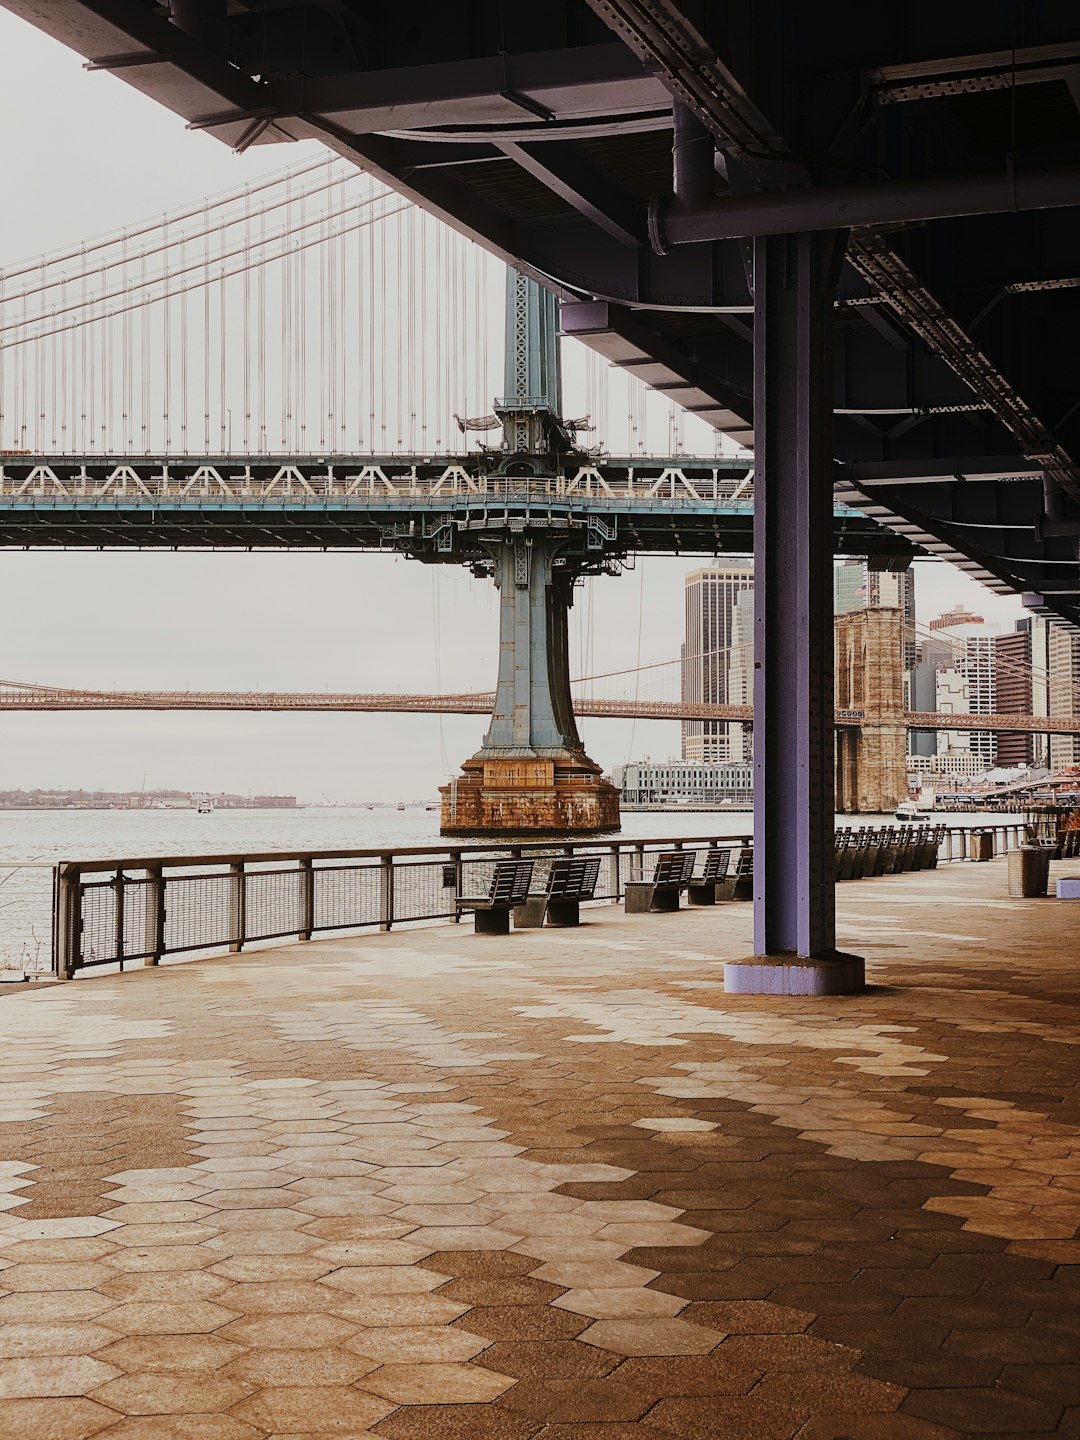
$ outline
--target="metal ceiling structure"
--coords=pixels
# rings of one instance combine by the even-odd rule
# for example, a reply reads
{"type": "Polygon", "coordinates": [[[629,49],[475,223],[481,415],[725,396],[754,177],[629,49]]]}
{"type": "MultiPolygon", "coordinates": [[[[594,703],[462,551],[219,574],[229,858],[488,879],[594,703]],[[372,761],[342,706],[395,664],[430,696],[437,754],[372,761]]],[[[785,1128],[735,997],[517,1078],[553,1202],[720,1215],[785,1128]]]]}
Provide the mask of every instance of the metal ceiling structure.
{"type": "Polygon", "coordinates": [[[790,6],[774,0],[556,0],[530,7],[499,0],[197,0],[0,0],[86,57],[91,69],[109,71],[235,148],[315,136],[546,284],[562,298],[562,327],[732,435],[752,443],[751,236],[849,227],[833,312],[833,443],[844,497],[998,589],[1024,592],[1033,606],[1080,623],[1080,354],[1072,336],[1080,316],[1080,9],[1064,0],[990,0],[978,6],[907,3],[790,6]]]}

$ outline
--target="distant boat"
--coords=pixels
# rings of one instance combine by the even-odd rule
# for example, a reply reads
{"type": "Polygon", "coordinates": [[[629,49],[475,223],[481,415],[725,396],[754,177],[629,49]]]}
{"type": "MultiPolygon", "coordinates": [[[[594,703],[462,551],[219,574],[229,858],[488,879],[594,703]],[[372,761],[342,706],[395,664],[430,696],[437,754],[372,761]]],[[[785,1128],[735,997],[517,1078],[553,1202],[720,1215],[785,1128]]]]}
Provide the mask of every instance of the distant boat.
{"type": "Polygon", "coordinates": [[[208,797],[201,797],[197,803],[197,813],[201,815],[213,813],[213,801],[208,797]]]}
{"type": "Polygon", "coordinates": [[[406,807],[404,802],[398,802],[396,808],[400,811],[404,811],[406,807]]]}
{"type": "Polygon", "coordinates": [[[900,802],[895,812],[895,819],[902,822],[911,823],[920,819],[924,812],[915,801],[909,800],[900,802]]]}

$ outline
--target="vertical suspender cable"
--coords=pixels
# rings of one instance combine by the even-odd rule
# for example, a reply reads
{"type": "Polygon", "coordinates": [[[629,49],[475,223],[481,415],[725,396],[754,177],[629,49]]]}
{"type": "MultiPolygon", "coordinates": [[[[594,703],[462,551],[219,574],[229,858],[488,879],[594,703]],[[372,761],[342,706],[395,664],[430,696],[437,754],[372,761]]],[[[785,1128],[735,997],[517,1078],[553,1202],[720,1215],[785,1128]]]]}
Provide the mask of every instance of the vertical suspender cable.
{"type": "MultiPolygon", "coordinates": [[[[162,426],[163,454],[168,455],[171,449],[171,423],[170,419],[171,403],[171,321],[173,305],[167,295],[163,303],[161,322],[163,350],[161,371],[162,377],[162,426]]],[[[168,228],[167,219],[163,215],[161,236],[163,245],[167,242],[168,228]]],[[[167,280],[168,272],[168,263],[167,258],[163,269],[167,280]]]]}
{"type": "MultiPolygon", "coordinates": [[[[251,271],[245,266],[242,284],[242,322],[239,328],[242,348],[243,377],[242,382],[243,391],[242,396],[243,430],[242,441],[244,453],[250,454],[250,422],[251,418],[250,367],[251,342],[250,325],[251,271]]],[[[245,185],[244,202],[244,244],[250,251],[252,244],[250,217],[250,189],[245,185]]]]}
{"type": "MultiPolygon", "coordinates": [[[[219,350],[219,421],[221,437],[221,453],[230,453],[232,449],[231,421],[231,411],[227,404],[227,340],[228,326],[227,307],[228,295],[226,284],[224,263],[219,261],[218,304],[219,350]]],[[[219,233],[219,255],[225,248],[224,228],[219,233]]]]}
{"type": "MultiPolygon", "coordinates": [[[[203,305],[202,309],[203,331],[203,353],[202,366],[204,418],[203,434],[204,454],[209,454],[210,450],[210,306],[211,300],[210,283],[210,235],[203,235],[203,305]]],[[[209,228],[205,223],[208,219],[208,205],[204,210],[204,229],[209,228]]]]}

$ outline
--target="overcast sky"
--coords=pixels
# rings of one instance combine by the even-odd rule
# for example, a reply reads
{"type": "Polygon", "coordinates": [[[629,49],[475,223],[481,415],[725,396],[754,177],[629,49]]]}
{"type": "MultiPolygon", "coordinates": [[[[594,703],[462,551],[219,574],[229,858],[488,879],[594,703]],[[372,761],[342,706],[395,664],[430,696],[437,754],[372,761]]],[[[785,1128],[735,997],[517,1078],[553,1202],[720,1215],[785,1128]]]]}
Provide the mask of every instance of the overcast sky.
{"type": "MultiPolygon", "coordinates": [[[[404,691],[492,688],[497,654],[495,591],[462,571],[371,555],[0,552],[0,674],[3,678],[88,687],[404,691]]],[[[303,798],[395,800],[426,797],[479,744],[485,725],[479,718],[394,715],[75,714],[0,717],[0,788],[66,786],[133,788],[147,786],[298,794],[303,798]]],[[[0,184],[6,219],[0,230],[0,267],[212,194],[319,152],[315,145],[257,147],[241,158],[106,73],[86,74],[78,57],[0,9],[0,51],[5,61],[0,98],[0,184]]],[[[652,558],[619,579],[601,578],[579,591],[571,621],[575,673],[597,673],[635,664],[639,649],[643,662],[675,657],[682,639],[682,576],[700,563],[652,558]]],[[[921,620],[959,602],[1004,626],[1023,613],[1018,601],[1002,600],[948,566],[918,567],[917,600],[921,620]]],[[[582,725],[588,749],[605,768],[631,757],[676,753],[679,727],[671,723],[594,721],[582,725]]]]}

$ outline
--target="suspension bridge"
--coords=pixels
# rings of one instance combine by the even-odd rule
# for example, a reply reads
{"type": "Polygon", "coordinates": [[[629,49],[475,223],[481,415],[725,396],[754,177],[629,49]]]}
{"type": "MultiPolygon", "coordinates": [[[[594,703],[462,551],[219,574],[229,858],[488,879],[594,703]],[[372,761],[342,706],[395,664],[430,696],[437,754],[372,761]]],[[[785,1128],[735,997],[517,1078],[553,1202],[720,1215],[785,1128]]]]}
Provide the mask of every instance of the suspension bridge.
{"type": "MultiPolygon", "coordinates": [[[[495,692],[407,693],[158,690],[91,690],[0,680],[0,712],[105,711],[132,711],[370,712],[490,715],[496,699],[495,692]]],[[[753,724],[752,705],[574,695],[574,713],[581,718],[680,720],[698,719],[741,724],[753,724]]],[[[904,724],[908,729],[1008,733],[1080,735],[1080,717],[1040,716],[1008,713],[904,712],[904,724]]],[[[842,708],[835,711],[836,729],[859,729],[867,716],[862,709],[842,708]]]]}
{"type": "MultiPolygon", "coordinates": [[[[753,458],[716,438],[708,459],[686,453],[682,419],[698,398],[690,388],[649,399],[649,369],[622,379],[623,424],[613,425],[610,385],[594,354],[585,361],[582,419],[566,418],[555,298],[519,271],[505,272],[501,348],[492,335],[501,267],[361,173],[333,158],[11,270],[0,278],[0,436],[11,441],[0,452],[0,546],[27,548],[304,548],[388,551],[430,563],[465,565],[500,591],[500,667],[491,695],[339,696],[78,693],[15,685],[3,687],[0,709],[420,710],[491,714],[485,741],[454,786],[453,823],[457,830],[603,829],[617,823],[618,797],[580,742],[575,714],[749,720],[748,708],[615,698],[606,702],[575,694],[570,682],[567,616],[579,578],[619,571],[631,555],[747,553],[754,543],[753,458]],[[658,427],[649,405],[668,408],[670,453],[657,459],[646,448],[658,427]],[[623,454],[583,440],[598,424],[623,440],[623,454]],[[492,359],[502,348],[502,392],[487,411],[492,359]]],[[[912,540],[838,502],[831,511],[833,548],[883,567],[909,564],[912,540]]]]}

